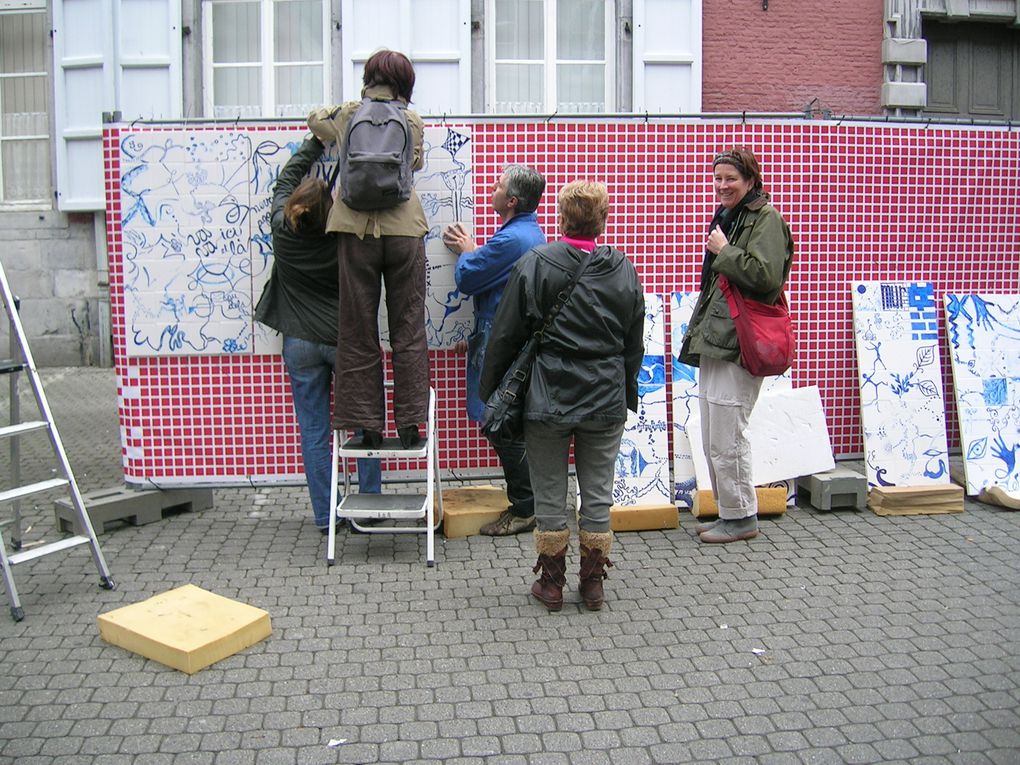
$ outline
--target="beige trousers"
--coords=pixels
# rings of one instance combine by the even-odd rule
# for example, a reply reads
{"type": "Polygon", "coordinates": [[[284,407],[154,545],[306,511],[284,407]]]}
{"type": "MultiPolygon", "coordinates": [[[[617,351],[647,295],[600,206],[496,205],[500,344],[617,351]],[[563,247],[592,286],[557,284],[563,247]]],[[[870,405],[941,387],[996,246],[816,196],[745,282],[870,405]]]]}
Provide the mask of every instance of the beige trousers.
{"type": "Polygon", "coordinates": [[[757,514],[757,501],[751,474],[751,454],[746,432],[749,418],[758,396],[764,378],[753,376],[737,364],[701,356],[699,378],[699,399],[703,448],[708,463],[713,493],[719,512],[719,517],[726,520],[736,520],[757,514]]]}

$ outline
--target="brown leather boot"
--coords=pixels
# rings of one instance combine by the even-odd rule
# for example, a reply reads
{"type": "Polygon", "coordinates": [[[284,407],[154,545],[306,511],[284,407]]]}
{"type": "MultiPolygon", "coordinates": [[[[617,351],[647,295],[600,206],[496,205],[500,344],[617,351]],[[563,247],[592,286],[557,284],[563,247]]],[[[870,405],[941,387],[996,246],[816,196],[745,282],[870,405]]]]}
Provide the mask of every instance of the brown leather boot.
{"type": "Polygon", "coordinates": [[[531,594],[546,606],[549,611],[560,611],[563,603],[563,588],[565,584],[566,558],[567,546],[569,539],[569,528],[557,531],[535,531],[535,542],[538,559],[533,571],[535,573],[542,572],[539,579],[532,585],[531,594]]]}
{"type": "Polygon", "coordinates": [[[605,569],[614,566],[607,556],[611,547],[613,535],[611,531],[603,532],[591,532],[580,530],[580,540],[581,558],[579,591],[586,608],[595,611],[600,610],[604,601],[603,580],[608,576],[605,569]]]}

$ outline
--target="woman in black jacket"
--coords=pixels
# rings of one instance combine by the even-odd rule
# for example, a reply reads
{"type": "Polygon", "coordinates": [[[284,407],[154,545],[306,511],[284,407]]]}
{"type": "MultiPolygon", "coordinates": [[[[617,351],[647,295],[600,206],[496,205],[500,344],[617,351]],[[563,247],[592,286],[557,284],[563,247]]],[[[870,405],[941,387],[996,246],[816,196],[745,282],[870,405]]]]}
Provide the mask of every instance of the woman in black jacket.
{"type": "MultiPolygon", "coordinates": [[[[318,178],[305,176],[324,150],[323,144],[315,137],[305,140],[280,173],[274,189],[271,220],[274,261],[271,275],[255,310],[255,319],[283,334],[283,357],[290,380],[295,413],[299,424],[303,462],[316,525],[323,534],[328,531],[332,468],[330,396],[333,384],[337,340],[338,280],[336,235],[326,232],[326,220],[333,204],[328,184],[318,178]]],[[[357,459],[359,493],[381,493],[381,466],[377,459],[357,459]]]]}
{"type": "Polygon", "coordinates": [[[558,206],[561,240],[535,248],[516,263],[495,316],[480,383],[481,399],[489,397],[529,336],[538,328],[584,258],[589,259],[570,297],[543,336],[532,370],[525,405],[525,438],[535,499],[537,562],[534,571],[543,571],[530,592],[551,611],[562,608],[569,529],[567,525],[568,462],[571,440],[573,445],[580,502],[580,595],[590,610],[602,608],[604,576],[611,544],[610,515],[615,464],[628,410],[636,411],[638,402],[637,377],[643,356],[644,297],[636,270],[623,253],[594,241],[604,230],[610,205],[605,185],[587,181],[574,181],[559,191],[558,206]]]}

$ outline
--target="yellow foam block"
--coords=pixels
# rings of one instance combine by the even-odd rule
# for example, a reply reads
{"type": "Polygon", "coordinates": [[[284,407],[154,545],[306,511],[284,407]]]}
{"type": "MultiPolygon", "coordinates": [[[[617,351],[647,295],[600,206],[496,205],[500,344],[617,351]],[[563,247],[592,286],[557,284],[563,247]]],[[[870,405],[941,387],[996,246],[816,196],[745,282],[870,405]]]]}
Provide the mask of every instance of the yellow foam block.
{"type": "Polygon", "coordinates": [[[610,510],[612,531],[631,531],[669,529],[678,528],[679,524],[678,511],[676,506],[671,504],[653,505],[623,506],[613,505],[610,510]]]}
{"type": "Polygon", "coordinates": [[[454,489],[443,491],[443,529],[446,538],[458,538],[478,534],[481,526],[495,520],[508,506],[507,496],[504,488],[493,486],[454,489]]]}
{"type": "MultiPolygon", "coordinates": [[[[755,488],[757,499],[759,516],[775,516],[785,514],[787,507],[787,490],[782,487],[755,488]]],[[[695,494],[692,513],[697,518],[711,518],[718,517],[718,510],[712,492],[708,490],[698,490],[695,494]]]]}
{"type": "Polygon", "coordinates": [[[271,635],[270,615],[264,610],[217,595],[192,585],[185,585],[132,605],[101,614],[97,619],[101,637],[108,642],[173,668],[192,674],[271,635]]]}

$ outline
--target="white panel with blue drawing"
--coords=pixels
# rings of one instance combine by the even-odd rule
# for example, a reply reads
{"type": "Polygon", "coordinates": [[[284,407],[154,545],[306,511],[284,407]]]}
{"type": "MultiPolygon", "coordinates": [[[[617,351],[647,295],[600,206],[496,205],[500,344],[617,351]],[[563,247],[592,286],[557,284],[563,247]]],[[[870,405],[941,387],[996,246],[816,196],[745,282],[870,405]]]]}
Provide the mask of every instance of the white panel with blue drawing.
{"type": "Polygon", "coordinates": [[[644,357],[638,380],[639,396],[638,413],[629,413],[617,460],[613,496],[614,504],[624,506],[671,504],[672,495],[669,471],[669,450],[667,425],[664,328],[665,324],[664,301],[660,295],[645,294],[644,357]]]}
{"type": "Polygon", "coordinates": [[[698,368],[680,362],[678,356],[684,336],[689,325],[699,293],[695,292],[676,292],[671,295],[671,371],[673,432],[674,490],[675,502],[678,506],[693,507],[693,500],[697,487],[696,476],[690,441],[687,432],[688,417],[698,408],[698,368]]]}
{"type": "Polygon", "coordinates": [[[968,494],[975,495],[982,489],[997,486],[1012,494],[1020,494],[1020,294],[949,294],[944,295],[945,314],[968,494]]]}
{"type": "Polygon", "coordinates": [[[937,329],[937,316],[933,284],[926,282],[859,282],[851,285],[867,478],[871,486],[898,486],[944,484],[950,482],[945,412],[937,329]]]}
{"type": "MultiPolygon", "coordinates": [[[[125,134],[121,141],[121,212],[127,353],[132,356],[191,355],[280,352],[277,334],[252,320],[253,309],[271,269],[270,211],[272,188],[282,168],[307,134],[300,130],[260,131],[188,131],[178,128],[125,134]]],[[[416,187],[429,220],[426,318],[430,348],[448,347],[466,335],[472,322],[471,303],[457,293],[453,278],[454,257],[441,245],[440,232],[450,221],[472,221],[469,133],[445,127],[427,127],[426,132],[426,165],[416,176],[416,187]]],[[[320,177],[328,178],[334,155],[328,152],[312,171],[320,177]]]]}

